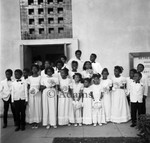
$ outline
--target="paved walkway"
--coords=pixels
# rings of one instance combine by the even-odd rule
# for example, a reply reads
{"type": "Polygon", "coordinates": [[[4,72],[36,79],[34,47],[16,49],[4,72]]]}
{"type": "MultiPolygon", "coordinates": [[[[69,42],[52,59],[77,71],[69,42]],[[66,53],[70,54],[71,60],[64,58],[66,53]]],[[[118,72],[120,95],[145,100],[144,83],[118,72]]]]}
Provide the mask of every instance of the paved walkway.
{"type": "MultiPolygon", "coordinates": [[[[76,127],[72,126],[68,127],[68,126],[59,127],[56,129],[50,128],[48,131],[47,129],[43,127],[39,127],[38,129],[31,129],[31,127],[29,125],[27,126],[25,131],[14,132],[15,126],[14,128],[12,118],[9,118],[9,125],[6,129],[2,129],[2,125],[0,123],[0,127],[1,141],[3,143],[52,143],[53,139],[53,138],[58,137],[136,137],[138,132],[135,128],[131,128],[130,126],[131,122],[126,123],[122,124],[116,124],[110,123],[106,125],[94,127],[92,126],[88,126],[76,127]]],[[[150,96],[147,100],[147,112],[150,113],[150,96]]]]}

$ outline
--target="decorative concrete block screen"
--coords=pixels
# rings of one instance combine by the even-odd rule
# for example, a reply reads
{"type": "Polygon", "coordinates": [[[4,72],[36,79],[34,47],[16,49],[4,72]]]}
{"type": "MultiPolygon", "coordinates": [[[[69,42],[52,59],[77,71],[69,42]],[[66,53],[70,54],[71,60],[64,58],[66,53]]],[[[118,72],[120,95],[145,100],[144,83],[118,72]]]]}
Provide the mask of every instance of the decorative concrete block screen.
{"type": "Polygon", "coordinates": [[[37,39],[51,39],[68,38],[72,38],[72,11],[71,0],[20,0],[20,7],[21,27],[21,36],[22,40],[37,39]]]}

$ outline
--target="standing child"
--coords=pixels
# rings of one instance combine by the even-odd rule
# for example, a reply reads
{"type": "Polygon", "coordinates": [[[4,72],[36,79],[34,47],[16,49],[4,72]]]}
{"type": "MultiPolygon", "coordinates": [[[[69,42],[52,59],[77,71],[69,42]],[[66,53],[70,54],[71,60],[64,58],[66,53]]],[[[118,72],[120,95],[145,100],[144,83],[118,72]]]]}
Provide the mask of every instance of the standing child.
{"type": "Polygon", "coordinates": [[[93,74],[93,72],[92,65],[90,61],[86,61],[83,66],[82,76],[84,80],[84,78],[92,78],[93,74]]]}
{"type": "Polygon", "coordinates": [[[98,123],[101,127],[102,123],[106,123],[105,119],[104,106],[103,95],[100,83],[100,76],[101,78],[100,74],[94,74],[92,78],[93,78],[93,84],[91,88],[92,88],[92,92],[93,104],[92,102],[93,106],[93,112],[92,116],[93,120],[93,126],[96,126],[97,124],[98,123]]]}
{"type": "Polygon", "coordinates": [[[81,82],[82,76],[80,73],[75,73],[73,77],[74,81],[73,81],[71,89],[72,89],[72,93],[73,105],[73,109],[75,122],[74,126],[78,126],[79,123],[79,126],[82,126],[82,118],[81,113],[82,101],[83,85],[81,82]]]}
{"type": "Polygon", "coordinates": [[[41,76],[38,75],[39,67],[38,65],[34,65],[31,67],[32,71],[32,77],[31,75],[28,79],[29,89],[29,123],[32,124],[32,128],[38,128],[38,125],[41,121],[41,92],[39,90],[40,88],[41,76]]]}
{"type": "MultiPolygon", "coordinates": [[[[127,92],[126,90],[127,94],[128,95],[129,93],[129,89],[130,85],[133,81],[134,73],[138,72],[134,69],[131,69],[129,75],[130,76],[126,78],[127,84],[126,82],[127,92]]],[[[127,96],[127,99],[130,107],[130,98],[131,97],[127,96]]]]}
{"type": "Polygon", "coordinates": [[[102,79],[100,84],[103,92],[104,98],[103,96],[104,103],[104,107],[106,119],[106,122],[109,122],[110,121],[111,111],[111,92],[110,91],[112,87],[112,81],[109,79],[108,78],[109,73],[107,68],[104,68],[102,72],[102,79]]]}
{"type": "Polygon", "coordinates": [[[78,62],[76,61],[72,61],[71,66],[72,68],[69,72],[69,76],[72,80],[74,75],[74,74],[78,72],[77,70],[78,68],[78,62]]]}
{"type": "Polygon", "coordinates": [[[59,92],[58,97],[59,95],[58,100],[58,124],[61,125],[67,125],[67,123],[69,127],[70,126],[69,122],[73,122],[73,117],[72,120],[69,116],[69,112],[73,110],[70,108],[74,108],[71,106],[72,104],[70,97],[70,87],[71,81],[68,77],[68,70],[69,69],[65,68],[61,70],[60,74],[61,76],[59,80],[59,92]]]}
{"type": "Polygon", "coordinates": [[[49,129],[51,125],[52,126],[55,128],[57,128],[56,124],[57,118],[56,120],[57,110],[57,93],[58,79],[55,77],[53,77],[54,71],[55,70],[51,67],[49,67],[45,69],[45,74],[48,76],[43,77],[41,83],[43,91],[42,98],[43,96],[43,126],[46,126],[47,129],[49,129]]]}
{"type": "Polygon", "coordinates": [[[142,114],[144,114],[142,108],[143,104],[142,106],[143,101],[144,91],[145,85],[140,81],[142,77],[142,74],[140,72],[136,72],[135,74],[134,72],[134,82],[131,82],[130,85],[129,89],[129,93],[131,104],[131,118],[132,122],[131,127],[132,127],[136,126],[137,118],[137,113],[138,111],[138,116],[142,114]]]}
{"type": "Polygon", "coordinates": [[[10,103],[12,114],[13,112],[14,124],[15,125],[16,125],[15,110],[13,106],[12,107],[11,98],[11,93],[13,80],[12,79],[13,71],[11,69],[7,69],[5,72],[6,78],[5,80],[1,81],[0,86],[0,94],[4,104],[4,108],[3,119],[3,128],[6,128],[7,126],[7,118],[9,106],[10,103]]]}
{"type": "Polygon", "coordinates": [[[85,78],[84,81],[83,96],[83,124],[87,125],[91,125],[92,123],[92,97],[91,99],[92,90],[90,85],[91,79],[89,78],[85,78]]]}
{"type": "Polygon", "coordinates": [[[60,72],[64,65],[64,64],[61,60],[57,60],[55,65],[57,66],[53,69],[56,70],[54,72],[54,76],[58,78],[60,77],[60,72]]]}
{"type": "Polygon", "coordinates": [[[19,131],[21,127],[22,132],[23,131],[25,130],[25,112],[27,101],[28,101],[27,96],[27,85],[25,81],[21,79],[23,73],[22,72],[20,69],[16,69],[18,70],[15,70],[15,76],[16,80],[13,82],[12,87],[12,102],[15,108],[16,118],[16,126],[17,126],[15,130],[15,131],[19,131]]]}
{"type": "Polygon", "coordinates": [[[112,93],[112,100],[111,117],[111,121],[117,123],[126,122],[130,120],[131,116],[130,117],[130,112],[128,103],[125,92],[125,85],[126,81],[125,77],[121,76],[121,74],[123,70],[123,68],[119,66],[115,66],[114,69],[114,75],[115,75],[112,79],[113,84],[112,93]]]}

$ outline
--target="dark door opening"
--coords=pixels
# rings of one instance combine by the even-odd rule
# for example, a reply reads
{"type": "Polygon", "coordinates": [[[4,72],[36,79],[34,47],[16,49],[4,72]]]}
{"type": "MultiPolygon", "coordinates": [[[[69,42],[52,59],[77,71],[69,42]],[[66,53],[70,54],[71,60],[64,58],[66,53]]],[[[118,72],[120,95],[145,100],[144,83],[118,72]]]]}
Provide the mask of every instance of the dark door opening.
{"type": "Polygon", "coordinates": [[[66,55],[66,53],[65,44],[57,44],[55,45],[23,45],[23,56],[24,54],[23,63],[23,67],[26,68],[31,68],[31,66],[35,61],[35,59],[36,61],[39,57],[42,62],[44,66],[44,60],[49,60],[51,62],[55,63],[56,60],[62,55],[66,55]]]}

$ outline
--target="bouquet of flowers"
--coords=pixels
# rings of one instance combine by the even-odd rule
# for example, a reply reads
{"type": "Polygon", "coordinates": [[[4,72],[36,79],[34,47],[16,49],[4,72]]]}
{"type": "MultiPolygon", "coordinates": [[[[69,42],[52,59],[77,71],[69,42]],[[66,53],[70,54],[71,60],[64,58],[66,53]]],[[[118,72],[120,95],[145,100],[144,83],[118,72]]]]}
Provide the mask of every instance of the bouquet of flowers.
{"type": "Polygon", "coordinates": [[[93,104],[93,108],[96,109],[101,109],[102,108],[102,104],[101,101],[94,101],[93,104]]]}

